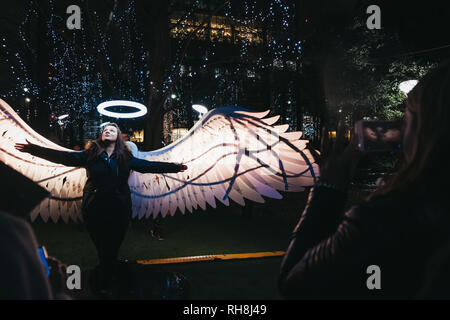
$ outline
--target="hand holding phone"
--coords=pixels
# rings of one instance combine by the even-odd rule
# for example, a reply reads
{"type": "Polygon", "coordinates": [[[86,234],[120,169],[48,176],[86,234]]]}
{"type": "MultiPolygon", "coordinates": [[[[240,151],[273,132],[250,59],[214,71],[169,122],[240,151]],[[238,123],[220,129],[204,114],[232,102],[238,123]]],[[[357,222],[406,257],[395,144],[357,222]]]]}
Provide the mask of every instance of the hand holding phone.
{"type": "Polygon", "coordinates": [[[346,143],[346,134],[348,130],[342,121],[339,121],[335,142],[333,144],[329,139],[326,128],[324,126],[322,133],[320,168],[320,182],[328,185],[334,188],[345,192],[348,188],[355,172],[356,167],[361,155],[361,153],[357,146],[358,141],[356,136],[353,134],[349,144],[346,143]]]}

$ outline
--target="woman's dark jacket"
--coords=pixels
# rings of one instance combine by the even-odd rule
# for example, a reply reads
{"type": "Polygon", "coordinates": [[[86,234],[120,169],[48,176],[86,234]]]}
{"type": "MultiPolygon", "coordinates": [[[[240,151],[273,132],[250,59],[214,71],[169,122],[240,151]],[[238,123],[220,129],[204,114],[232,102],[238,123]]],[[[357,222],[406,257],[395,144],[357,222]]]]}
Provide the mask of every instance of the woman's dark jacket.
{"type": "Polygon", "coordinates": [[[404,299],[415,298],[427,275],[428,260],[436,250],[446,244],[450,234],[450,222],[448,209],[428,197],[409,194],[380,196],[351,209],[342,216],[347,197],[346,193],[318,185],[312,189],[305,209],[293,233],[292,239],[282,262],[279,278],[279,290],[286,299],[404,299]],[[368,269],[373,264],[380,268],[381,289],[368,289],[367,282],[373,284],[374,271],[368,269]]]}
{"type": "Polygon", "coordinates": [[[34,145],[32,146],[31,154],[53,162],[73,167],[84,167],[86,170],[87,180],[83,190],[83,212],[95,198],[101,195],[106,195],[119,200],[124,205],[127,210],[131,211],[131,196],[128,181],[130,169],[141,173],[175,173],[180,171],[180,165],[176,163],[149,161],[130,156],[126,167],[119,167],[117,156],[114,151],[109,158],[105,151],[97,158],[89,161],[85,150],[81,151],[61,151],[34,145]]]}

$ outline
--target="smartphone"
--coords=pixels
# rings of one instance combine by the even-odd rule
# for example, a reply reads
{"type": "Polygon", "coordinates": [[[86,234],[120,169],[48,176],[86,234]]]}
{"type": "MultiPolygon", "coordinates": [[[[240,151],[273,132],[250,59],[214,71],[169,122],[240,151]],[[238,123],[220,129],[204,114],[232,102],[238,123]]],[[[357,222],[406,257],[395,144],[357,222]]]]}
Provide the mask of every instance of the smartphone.
{"type": "Polygon", "coordinates": [[[50,270],[48,264],[48,260],[47,262],[48,257],[47,252],[44,246],[38,248],[38,253],[41,261],[44,267],[46,272],[46,274],[47,278],[50,274],[50,270]]]}
{"type": "Polygon", "coordinates": [[[357,122],[356,127],[358,138],[358,146],[361,151],[366,152],[385,152],[399,150],[402,145],[403,136],[402,123],[399,121],[382,121],[374,120],[376,121],[361,120],[357,122]]]}

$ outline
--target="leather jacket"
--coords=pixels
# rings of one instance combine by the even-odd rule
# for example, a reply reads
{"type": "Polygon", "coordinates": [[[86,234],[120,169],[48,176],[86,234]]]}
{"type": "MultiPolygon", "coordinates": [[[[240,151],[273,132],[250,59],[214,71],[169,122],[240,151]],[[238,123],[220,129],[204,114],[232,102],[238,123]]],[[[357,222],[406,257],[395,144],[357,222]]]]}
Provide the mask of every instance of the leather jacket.
{"type": "Polygon", "coordinates": [[[87,180],[83,190],[82,209],[84,215],[90,204],[97,197],[102,196],[113,197],[121,202],[125,206],[127,210],[131,211],[131,195],[128,183],[130,169],[142,173],[175,173],[180,171],[180,165],[176,163],[151,161],[136,158],[132,156],[129,159],[125,168],[118,165],[118,160],[115,152],[112,153],[110,158],[105,151],[98,158],[88,161],[86,151],[61,151],[34,145],[30,153],[37,156],[53,162],[73,167],[84,167],[86,170],[87,180]]]}
{"type": "Polygon", "coordinates": [[[415,298],[426,277],[427,263],[431,255],[446,242],[450,234],[450,217],[447,209],[436,201],[423,197],[409,194],[383,195],[362,204],[353,207],[342,216],[347,197],[346,193],[322,186],[316,186],[311,190],[307,205],[294,231],[287,251],[283,259],[278,281],[279,290],[283,297],[290,299],[406,299],[415,298]],[[367,268],[372,265],[378,266],[381,289],[369,289],[368,285],[374,272],[367,268]]]}

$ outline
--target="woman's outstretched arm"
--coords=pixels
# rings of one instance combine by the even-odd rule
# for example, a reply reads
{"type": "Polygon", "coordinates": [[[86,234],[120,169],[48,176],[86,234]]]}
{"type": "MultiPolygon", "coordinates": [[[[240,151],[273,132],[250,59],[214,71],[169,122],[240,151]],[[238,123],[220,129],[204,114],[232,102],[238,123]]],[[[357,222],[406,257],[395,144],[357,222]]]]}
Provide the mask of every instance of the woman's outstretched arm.
{"type": "Polygon", "coordinates": [[[61,164],[72,167],[81,167],[85,166],[86,162],[86,156],[84,151],[64,151],[47,148],[31,143],[27,139],[27,143],[23,144],[19,143],[16,143],[15,147],[18,151],[29,153],[33,155],[47,160],[52,162],[61,164]]]}
{"type": "Polygon", "coordinates": [[[142,173],[172,173],[181,172],[188,168],[187,166],[181,163],[163,162],[153,161],[149,161],[133,157],[128,162],[130,169],[142,173]]]}

